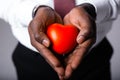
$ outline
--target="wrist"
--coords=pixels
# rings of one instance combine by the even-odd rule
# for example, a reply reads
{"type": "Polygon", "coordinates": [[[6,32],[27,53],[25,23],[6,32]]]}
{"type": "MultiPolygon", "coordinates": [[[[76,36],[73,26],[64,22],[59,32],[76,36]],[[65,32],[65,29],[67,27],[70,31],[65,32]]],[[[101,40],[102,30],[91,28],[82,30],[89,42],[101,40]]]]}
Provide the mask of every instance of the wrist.
{"type": "Polygon", "coordinates": [[[33,8],[32,13],[32,17],[34,18],[37,12],[40,8],[48,8],[52,10],[54,10],[50,7],[45,5],[37,5],[33,8]]]}
{"type": "Polygon", "coordinates": [[[79,5],[79,7],[82,7],[92,18],[96,20],[96,15],[97,17],[95,8],[92,4],[86,3],[79,5]]]}

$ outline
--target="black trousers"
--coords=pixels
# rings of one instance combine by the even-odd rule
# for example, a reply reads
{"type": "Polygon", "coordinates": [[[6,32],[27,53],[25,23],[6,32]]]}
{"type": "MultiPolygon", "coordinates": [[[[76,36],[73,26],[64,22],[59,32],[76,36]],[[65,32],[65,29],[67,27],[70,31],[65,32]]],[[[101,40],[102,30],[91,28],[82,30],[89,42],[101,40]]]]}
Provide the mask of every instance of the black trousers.
{"type": "MultiPolygon", "coordinates": [[[[99,44],[99,45],[92,49],[90,53],[84,58],[82,62],[79,66],[73,73],[73,74],[69,80],[111,80],[110,65],[110,59],[112,55],[113,51],[113,50],[110,44],[106,38],[99,44]]],[[[56,73],[44,59],[42,56],[35,52],[25,47],[19,43],[18,44],[13,54],[12,58],[15,65],[18,77],[18,80],[59,80],[59,79],[56,73]]]]}

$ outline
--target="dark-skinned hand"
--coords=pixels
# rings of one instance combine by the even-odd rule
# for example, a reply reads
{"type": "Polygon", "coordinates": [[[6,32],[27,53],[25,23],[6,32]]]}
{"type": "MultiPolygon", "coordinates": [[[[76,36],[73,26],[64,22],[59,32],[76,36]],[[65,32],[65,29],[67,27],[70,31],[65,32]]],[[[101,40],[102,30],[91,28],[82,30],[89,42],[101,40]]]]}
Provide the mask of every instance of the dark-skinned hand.
{"type": "Polygon", "coordinates": [[[93,44],[94,42],[95,44],[96,36],[96,28],[95,19],[89,15],[83,7],[79,6],[78,6],[74,8],[67,14],[66,15],[64,18],[64,25],[69,24],[70,24],[78,28],[80,31],[78,35],[76,40],[78,44],[74,51],[68,55],[65,59],[66,66],[65,69],[65,79],[68,79],[72,74],[74,70],[78,67],[82,60],[84,56],[89,50],[93,44]]]}
{"type": "Polygon", "coordinates": [[[48,25],[55,23],[62,23],[62,20],[60,16],[51,8],[46,6],[47,7],[40,7],[37,11],[34,18],[33,19],[30,23],[28,29],[30,37],[31,43],[39,52],[42,57],[43,55],[43,58],[47,61],[50,66],[51,64],[51,66],[57,73],[60,79],[61,80],[63,80],[64,72],[65,74],[63,66],[62,67],[61,63],[55,55],[54,57],[54,55],[48,48],[50,45],[50,41],[46,35],[45,32],[48,25]]]}

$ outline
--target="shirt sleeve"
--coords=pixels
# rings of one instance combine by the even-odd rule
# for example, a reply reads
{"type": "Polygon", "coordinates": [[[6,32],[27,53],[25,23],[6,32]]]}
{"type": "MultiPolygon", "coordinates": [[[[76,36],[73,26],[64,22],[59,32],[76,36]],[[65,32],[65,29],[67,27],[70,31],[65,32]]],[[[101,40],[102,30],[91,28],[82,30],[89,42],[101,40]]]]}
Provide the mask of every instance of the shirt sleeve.
{"type": "Polygon", "coordinates": [[[93,5],[95,7],[97,15],[97,20],[95,21],[99,23],[100,22],[101,22],[112,19],[116,19],[118,15],[118,14],[120,11],[120,0],[76,0],[77,5],[79,5],[85,3],[89,3],[93,5]]]}
{"type": "Polygon", "coordinates": [[[35,6],[38,5],[45,5],[49,6],[53,8],[53,4],[52,0],[1,0],[0,7],[0,18],[4,20],[10,24],[12,32],[16,39],[22,44],[28,48],[33,50],[36,51],[38,51],[31,45],[28,31],[28,26],[30,22],[32,19],[32,12],[35,6]]]}
{"type": "Polygon", "coordinates": [[[11,24],[14,18],[14,20],[16,20],[23,25],[26,25],[27,26],[32,19],[32,12],[33,8],[37,5],[46,5],[52,7],[53,7],[51,0],[5,0],[1,1],[3,3],[0,3],[0,18],[1,18],[10,23],[11,24]]]}
{"type": "Polygon", "coordinates": [[[118,12],[120,15],[120,0],[115,0],[116,5],[117,3],[118,12]]]}

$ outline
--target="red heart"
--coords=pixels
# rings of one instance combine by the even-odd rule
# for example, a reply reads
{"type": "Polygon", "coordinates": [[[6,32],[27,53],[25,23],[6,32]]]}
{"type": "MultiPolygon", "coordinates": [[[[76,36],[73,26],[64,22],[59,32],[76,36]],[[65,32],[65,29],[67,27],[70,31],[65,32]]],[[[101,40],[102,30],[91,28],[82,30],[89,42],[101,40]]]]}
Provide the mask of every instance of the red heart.
{"type": "Polygon", "coordinates": [[[52,44],[51,47],[53,51],[59,54],[66,54],[72,51],[76,46],[77,42],[76,43],[76,38],[78,34],[78,29],[76,27],[69,25],[64,25],[56,23],[53,24],[49,26],[48,26],[47,30],[47,34],[52,44]]]}

